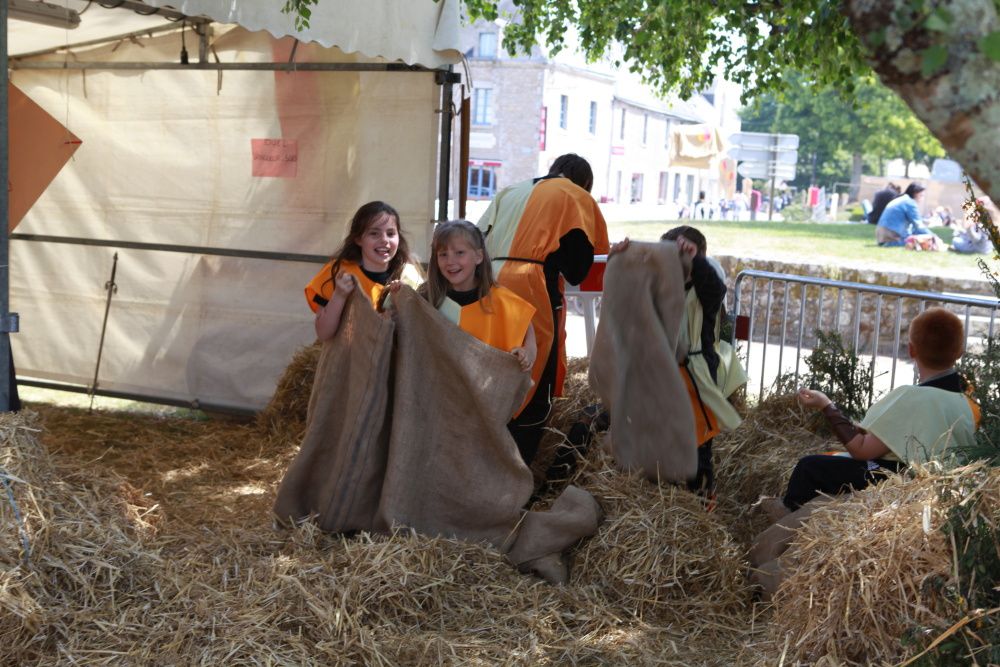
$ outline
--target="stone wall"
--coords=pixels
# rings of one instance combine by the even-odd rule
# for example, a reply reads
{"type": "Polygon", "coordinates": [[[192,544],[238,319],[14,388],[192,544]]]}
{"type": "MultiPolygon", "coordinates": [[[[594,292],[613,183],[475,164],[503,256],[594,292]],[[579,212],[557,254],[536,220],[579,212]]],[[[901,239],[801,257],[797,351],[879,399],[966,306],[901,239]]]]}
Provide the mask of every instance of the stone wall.
{"type": "MultiPolygon", "coordinates": [[[[815,341],[815,330],[838,331],[847,345],[852,345],[857,334],[859,352],[870,354],[875,340],[875,326],[878,319],[878,354],[891,355],[897,330],[899,334],[899,354],[906,357],[907,325],[921,310],[922,300],[884,295],[880,304],[877,295],[864,295],[857,305],[857,291],[844,289],[837,309],[838,289],[813,287],[805,287],[803,307],[803,288],[800,284],[774,282],[770,292],[770,316],[765,319],[768,303],[768,281],[744,279],[741,285],[741,314],[748,316],[750,301],[754,300],[753,341],[764,342],[766,329],[768,343],[781,343],[783,319],[785,323],[785,345],[796,345],[802,329],[802,346],[810,349],[815,341]],[[754,281],[757,285],[756,297],[751,298],[754,281]]],[[[730,293],[727,303],[732,308],[735,278],[741,270],[749,269],[938,293],[994,298],[987,281],[849,268],[844,267],[716,256],[727,273],[730,293]]],[[[969,312],[969,337],[980,337],[987,333],[990,322],[990,309],[972,308],[969,312]]],[[[965,306],[949,305],[964,320],[966,316],[965,306]]],[[[995,331],[1000,331],[999,321],[995,331]]]]}

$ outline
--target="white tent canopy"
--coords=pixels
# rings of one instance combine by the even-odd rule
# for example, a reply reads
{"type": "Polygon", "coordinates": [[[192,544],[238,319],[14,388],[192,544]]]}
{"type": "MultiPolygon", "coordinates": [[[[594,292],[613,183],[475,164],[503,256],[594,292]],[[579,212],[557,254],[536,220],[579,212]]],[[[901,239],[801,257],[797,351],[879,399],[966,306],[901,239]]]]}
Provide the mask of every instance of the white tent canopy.
{"type": "MultiPolygon", "coordinates": [[[[147,6],[173,9],[190,17],[206,17],[223,24],[235,24],[251,31],[266,31],[276,38],[291,36],[305,42],[315,42],[325,47],[336,47],[345,53],[358,53],[368,57],[436,68],[459,62],[459,0],[321,0],[313,7],[309,28],[300,32],[295,30],[293,17],[281,11],[282,0],[158,0],[146,0],[147,6]]],[[[82,13],[80,25],[72,29],[60,29],[12,19],[8,28],[8,55],[13,56],[160,27],[170,22],[160,14],[144,15],[135,11],[109,10],[85,0],[48,0],[49,2],[82,13]]]]}
{"type": "Polygon", "coordinates": [[[234,23],[251,30],[265,30],[276,37],[294,36],[303,41],[314,41],[326,47],[336,47],[347,53],[355,53],[434,68],[458,62],[462,56],[459,50],[459,0],[321,0],[311,8],[309,28],[300,32],[295,30],[293,17],[281,11],[282,1],[203,0],[147,0],[147,4],[159,7],[170,7],[190,16],[204,16],[223,23],[234,23]]]}
{"type": "MultiPolygon", "coordinates": [[[[113,254],[118,253],[118,267],[98,386],[108,392],[241,409],[262,408],[295,350],[315,339],[302,288],[319,267],[315,262],[219,256],[213,249],[328,256],[340,243],[353,210],[366,201],[383,198],[399,210],[412,249],[422,258],[433,214],[441,90],[432,71],[216,71],[201,69],[114,69],[114,63],[177,63],[182,37],[178,30],[13,61],[12,82],[83,140],[81,147],[21,222],[11,243],[11,310],[21,314],[20,333],[11,336],[19,376],[83,386],[92,382],[113,254]],[[259,155],[260,142],[276,143],[286,166],[272,173],[259,155]],[[32,241],[40,236],[120,242],[118,247],[32,241]],[[88,69],[44,69],[66,63],[103,63],[88,69]],[[184,246],[202,248],[209,252],[170,252],[184,246]],[[136,244],[161,244],[165,250],[136,248],[136,244]]],[[[352,65],[387,61],[237,28],[215,25],[210,48],[222,63],[286,64],[294,52],[295,63],[352,65]]],[[[458,53],[457,49],[435,49],[447,3],[427,2],[435,16],[419,11],[408,44],[396,53],[458,53]]],[[[368,1],[366,7],[421,5],[390,0],[368,1]]],[[[354,36],[380,32],[381,20],[374,26],[354,26],[354,36]]],[[[274,0],[231,4],[279,6],[274,0]]],[[[355,40],[349,48],[364,53],[370,48],[355,40]]],[[[320,0],[334,6],[354,3],[320,0]]]]}

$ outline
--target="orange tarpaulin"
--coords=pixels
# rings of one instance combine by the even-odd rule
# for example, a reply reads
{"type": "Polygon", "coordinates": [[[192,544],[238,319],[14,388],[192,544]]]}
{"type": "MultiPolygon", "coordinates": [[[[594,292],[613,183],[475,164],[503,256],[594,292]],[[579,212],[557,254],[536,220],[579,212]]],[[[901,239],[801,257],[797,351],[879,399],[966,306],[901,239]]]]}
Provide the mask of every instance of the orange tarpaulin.
{"type": "Polygon", "coordinates": [[[13,230],[72,155],[81,143],[77,137],[12,84],[8,83],[9,111],[9,230],[13,230]]]}

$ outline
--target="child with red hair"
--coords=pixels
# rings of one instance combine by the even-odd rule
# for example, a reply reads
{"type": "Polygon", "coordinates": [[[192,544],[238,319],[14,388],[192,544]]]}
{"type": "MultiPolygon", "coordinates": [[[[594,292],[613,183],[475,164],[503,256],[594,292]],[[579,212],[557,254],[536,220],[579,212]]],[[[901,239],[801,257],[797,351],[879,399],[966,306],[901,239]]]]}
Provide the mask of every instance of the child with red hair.
{"type": "Polygon", "coordinates": [[[916,365],[920,381],[918,385],[897,387],[871,406],[859,426],[848,420],[824,393],[802,388],[798,393],[798,401],[805,407],[822,411],[836,436],[846,448],[845,454],[808,456],[801,459],[793,470],[784,499],[771,498],[761,502],[771,519],[776,520],[822,494],[832,495],[864,488],[885,478],[887,472],[897,472],[907,465],[945,457],[951,449],[972,445],[980,416],[979,406],[971,399],[971,386],[955,368],[955,363],[962,355],[965,339],[963,324],[957,316],[944,308],[934,307],[926,310],[911,322],[909,334],[909,353],[916,365]]]}

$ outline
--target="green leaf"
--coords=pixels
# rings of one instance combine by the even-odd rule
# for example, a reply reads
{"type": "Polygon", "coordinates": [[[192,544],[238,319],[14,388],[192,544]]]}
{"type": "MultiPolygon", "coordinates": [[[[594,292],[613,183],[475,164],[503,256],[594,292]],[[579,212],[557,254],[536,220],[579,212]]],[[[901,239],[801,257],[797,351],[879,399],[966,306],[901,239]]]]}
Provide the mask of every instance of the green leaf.
{"type": "Polygon", "coordinates": [[[924,78],[928,78],[943,68],[947,60],[948,55],[948,51],[946,47],[942,45],[934,45],[922,51],[921,54],[922,61],[921,66],[921,71],[924,78]]]}
{"type": "Polygon", "coordinates": [[[950,32],[953,18],[949,12],[943,8],[938,8],[927,17],[924,24],[925,28],[932,31],[943,32],[950,32]]]}
{"type": "Polygon", "coordinates": [[[982,38],[978,44],[980,51],[993,61],[1000,61],[1000,31],[994,31],[982,38]]]}

